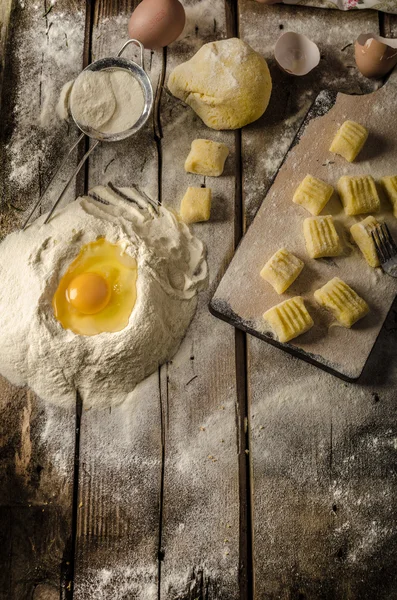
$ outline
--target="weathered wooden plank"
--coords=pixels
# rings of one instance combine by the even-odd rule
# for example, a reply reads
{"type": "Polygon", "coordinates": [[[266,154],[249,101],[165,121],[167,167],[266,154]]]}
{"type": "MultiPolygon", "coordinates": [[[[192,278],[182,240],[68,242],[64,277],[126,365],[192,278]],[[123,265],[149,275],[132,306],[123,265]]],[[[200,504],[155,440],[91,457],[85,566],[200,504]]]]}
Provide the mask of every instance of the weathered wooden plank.
{"type": "MultiPolygon", "coordinates": [[[[9,523],[1,532],[5,542],[0,545],[0,561],[5,570],[0,586],[2,597],[12,599],[43,598],[42,589],[57,596],[66,592],[72,555],[71,527],[75,422],[74,408],[66,410],[45,403],[25,389],[19,389],[0,379],[0,450],[1,454],[0,485],[0,517],[2,524],[9,523]]],[[[2,45],[6,50],[2,56],[1,122],[1,179],[0,238],[17,227],[25,215],[18,210],[32,205],[36,200],[45,180],[47,169],[53,167],[53,152],[60,154],[63,141],[59,136],[64,126],[52,121],[53,110],[61,84],[80,68],[78,62],[82,62],[84,29],[84,2],[61,0],[43,17],[49,6],[13,2],[10,24],[6,14],[2,15],[2,45]]],[[[11,2],[5,2],[1,9],[11,8],[11,2]]]]}
{"type": "MultiPolygon", "coordinates": [[[[395,492],[393,433],[396,424],[391,406],[397,371],[392,359],[395,340],[395,315],[391,314],[378,342],[360,386],[346,384],[254,339],[247,340],[250,417],[250,452],[253,475],[253,491],[255,598],[392,598],[394,593],[395,510],[391,499],[395,492]],[[387,370],[379,371],[379,365],[388,365],[387,370]]],[[[367,12],[345,14],[283,7],[262,7],[243,1],[240,5],[241,35],[268,58],[281,24],[285,30],[301,31],[319,43],[329,61],[329,66],[298,82],[278,73],[273,66],[276,98],[282,110],[270,107],[262,126],[246,128],[243,133],[243,171],[247,221],[249,223],[303,118],[314,94],[321,88],[338,89],[351,93],[371,91],[366,82],[351,67],[351,47],[341,50],[363,31],[376,31],[378,14],[367,12]],[[255,189],[254,182],[265,181],[264,189],[255,189]]]]}
{"type": "MultiPolygon", "coordinates": [[[[137,387],[127,402],[105,411],[83,410],[81,424],[79,490],[74,598],[81,600],[96,598],[144,598],[148,600],[157,598],[159,509],[162,464],[160,393],[158,372],[154,374],[137,387]]],[[[90,159],[88,187],[110,181],[118,185],[139,184],[153,199],[158,197],[158,155],[152,119],[144,129],[132,138],[119,143],[103,144],[90,159]]],[[[94,26],[92,32],[92,58],[115,55],[127,37],[127,21],[135,3],[100,1],[95,3],[94,26]]],[[[156,90],[162,67],[162,54],[146,52],[146,62],[153,85],[156,90]]],[[[125,56],[139,56],[134,49],[130,47],[125,56]]]]}
{"type": "Polygon", "coordinates": [[[240,36],[265,57],[268,62],[273,82],[273,90],[269,106],[263,117],[242,131],[243,186],[245,207],[246,225],[250,223],[285,155],[311,104],[322,88],[349,93],[368,93],[377,88],[378,84],[363,77],[355,68],[353,42],[362,31],[378,31],[378,19],[376,11],[359,11],[347,14],[340,11],[322,11],[304,8],[281,6],[266,6],[250,0],[239,0],[240,36]],[[305,77],[293,77],[281,72],[274,61],[273,48],[279,36],[286,31],[295,31],[306,35],[319,45],[322,58],[318,67],[305,77]]]}
{"type": "MultiPolygon", "coordinates": [[[[192,111],[169,96],[164,97],[161,114],[163,135],[162,144],[163,167],[162,176],[162,202],[178,211],[181,199],[188,185],[209,185],[213,191],[213,205],[210,222],[193,225],[193,230],[207,245],[210,276],[209,290],[200,295],[197,312],[176,357],[161,370],[164,441],[165,448],[162,532],[161,599],[209,598],[239,598],[239,473],[237,416],[239,412],[237,400],[235,338],[234,331],[212,317],[207,310],[208,301],[233,253],[235,220],[235,132],[218,132],[208,129],[192,111]],[[192,140],[201,137],[225,142],[230,148],[225,174],[217,179],[185,174],[183,166],[192,140]]],[[[167,50],[167,72],[181,62],[190,58],[203,43],[227,36],[224,2],[216,1],[202,6],[187,2],[188,36],[167,50]]]]}

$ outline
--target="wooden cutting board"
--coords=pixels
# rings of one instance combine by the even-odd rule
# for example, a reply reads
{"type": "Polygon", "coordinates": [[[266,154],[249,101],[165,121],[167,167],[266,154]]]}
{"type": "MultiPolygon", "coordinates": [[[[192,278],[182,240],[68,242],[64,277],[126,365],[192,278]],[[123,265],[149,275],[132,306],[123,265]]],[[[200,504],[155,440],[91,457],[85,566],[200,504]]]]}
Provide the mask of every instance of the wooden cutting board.
{"type": "MultiPolygon", "coordinates": [[[[349,381],[354,381],[360,376],[397,293],[397,281],[384,274],[382,270],[369,267],[359,251],[351,242],[349,227],[366,216],[346,217],[336,193],[321,214],[333,214],[338,232],[343,237],[345,252],[338,258],[313,260],[307,256],[302,230],[303,220],[310,215],[306,210],[292,202],[293,192],[308,173],[335,185],[342,175],[371,174],[377,181],[381,176],[397,174],[397,74],[393,73],[386,85],[374,93],[363,96],[352,96],[322,92],[317,98],[288,153],[250,228],[241,242],[232,261],[210,303],[210,309],[213,314],[235,326],[326,370],[349,381]],[[348,330],[336,325],[329,313],[317,306],[313,298],[313,292],[335,276],[344,280],[367,301],[371,309],[370,314],[348,330]],[[301,294],[316,324],[310,331],[286,344],[279,343],[265,329],[262,314],[282,300],[301,294]],[[261,268],[274,252],[284,246],[305,262],[305,267],[300,276],[284,295],[279,296],[259,275],[261,268]],[[329,152],[329,146],[339,127],[347,119],[357,121],[369,129],[370,134],[364,148],[353,164],[340,157],[329,152]]],[[[397,220],[378,186],[382,204],[381,211],[377,216],[386,220],[393,235],[397,240],[397,220]]]]}

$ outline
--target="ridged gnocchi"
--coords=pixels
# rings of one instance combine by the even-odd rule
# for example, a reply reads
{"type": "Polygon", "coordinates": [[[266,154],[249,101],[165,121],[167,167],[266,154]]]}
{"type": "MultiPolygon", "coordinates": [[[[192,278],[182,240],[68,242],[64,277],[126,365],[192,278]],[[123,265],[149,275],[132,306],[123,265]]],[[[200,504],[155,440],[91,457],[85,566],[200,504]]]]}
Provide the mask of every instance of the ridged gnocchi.
{"type": "Polygon", "coordinates": [[[331,215],[322,216],[306,218],[303,223],[303,232],[305,240],[307,252],[311,258],[317,258],[337,256],[342,252],[342,246],[331,215]]]}
{"type": "Polygon", "coordinates": [[[370,215],[358,223],[354,224],[350,229],[353,239],[361,251],[365,259],[370,266],[374,268],[380,266],[380,262],[376,250],[375,244],[370,231],[379,223],[372,215],[370,215]]]}
{"type": "Polygon", "coordinates": [[[348,329],[355,323],[362,318],[369,312],[369,308],[367,304],[351,287],[338,277],[336,277],[329,281],[321,288],[314,292],[314,298],[319,305],[330,311],[339,323],[348,329]]]}
{"type": "Polygon", "coordinates": [[[303,207],[313,215],[319,215],[333,194],[334,188],[327,183],[308,174],[302,181],[296,190],[293,198],[293,202],[303,207]]]}
{"type": "Polygon", "coordinates": [[[397,175],[393,176],[386,176],[381,179],[381,183],[384,190],[392,206],[394,215],[397,219],[397,175]]]}
{"type": "Polygon", "coordinates": [[[281,303],[273,307],[264,313],[263,318],[271,328],[278,340],[283,343],[287,342],[306,332],[313,326],[314,322],[306,308],[302,297],[296,296],[281,303]]]}
{"type": "Polygon", "coordinates": [[[342,176],[338,182],[338,191],[346,214],[351,216],[368,213],[377,212],[380,210],[380,202],[373,176],[367,175],[365,176],[357,176],[353,177],[347,176],[342,176]]]}
{"type": "Polygon", "coordinates": [[[304,262],[284,248],[281,248],[270,258],[260,272],[261,277],[269,283],[271,284],[278,294],[284,293],[296,279],[301,272],[304,266],[304,262]]]}
{"type": "Polygon", "coordinates": [[[340,155],[348,161],[353,162],[363,147],[368,137],[368,132],[366,128],[360,124],[351,120],[347,120],[342,125],[338,131],[333,141],[329,150],[332,152],[340,155]]]}

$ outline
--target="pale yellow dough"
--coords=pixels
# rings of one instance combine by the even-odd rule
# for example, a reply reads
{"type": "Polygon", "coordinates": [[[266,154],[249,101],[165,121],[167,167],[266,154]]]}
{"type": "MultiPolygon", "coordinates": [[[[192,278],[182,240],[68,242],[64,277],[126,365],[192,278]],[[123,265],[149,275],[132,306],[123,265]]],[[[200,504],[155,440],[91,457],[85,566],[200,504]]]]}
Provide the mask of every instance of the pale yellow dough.
{"type": "Polygon", "coordinates": [[[370,266],[374,268],[380,266],[379,259],[376,250],[375,244],[371,235],[371,231],[378,223],[374,216],[369,216],[359,222],[353,225],[350,230],[353,239],[361,251],[365,259],[370,266]]]}
{"type": "Polygon", "coordinates": [[[265,59],[239,38],[231,38],[204,44],[190,60],[179,65],[172,71],[168,80],[168,87],[172,94],[186,103],[194,110],[207,126],[217,130],[239,128],[258,119],[265,111],[269,102],[272,86],[270,73],[265,59]]]}
{"type": "Polygon", "coordinates": [[[322,216],[306,218],[303,223],[303,232],[305,240],[307,252],[311,258],[317,258],[337,256],[341,253],[342,249],[340,240],[334,225],[333,217],[330,215],[322,216]]]}
{"type": "Polygon", "coordinates": [[[180,211],[180,218],[186,223],[193,223],[205,221],[208,221],[210,217],[212,194],[211,188],[189,187],[188,188],[181,202],[180,211]]]}
{"type": "Polygon", "coordinates": [[[293,202],[303,207],[311,213],[311,214],[316,216],[320,214],[331,197],[334,190],[334,187],[321,180],[310,175],[307,175],[302,181],[296,190],[293,198],[293,202]]]}
{"type": "Polygon", "coordinates": [[[229,149],[225,144],[203,139],[196,139],[192,141],[190,152],[185,162],[185,171],[206,176],[220,176],[223,172],[226,159],[229,153],[229,149]]]}
{"type": "Polygon", "coordinates": [[[367,213],[378,212],[380,209],[380,202],[373,177],[369,175],[365,176],[354,176],[356,177],[342,176],[338,182],[338,190],[346,215],[353,216],[367,213]]]}
{"type": "Polygon", "coordinates": [[[260,273],[261,277],[273,286],[273,287],[278,294],[284,293],[296,279],[301,272],[304,266],[304,262],[283,247],[271,257],[262,269],[260,273]]]}
{"type": "Polygon", "coordinates": [[[393,176],[386,176],[381,179],[381,183],[384,190],[393,208],[393,214],[397,219],[397,175],[393,176]]]}
{"type": "Polygon", "coordinates": [[[264,313],[263,318],[268,323],[280,342],[285,343],[309,330],[314,323],[306,308],[302,297],[296,296],[281,303],[273,307],[264,313]]]}
{"type": "Polygon", "coordinates": [[[347,284],[339,278],[336,277],[329,281],[321,288],[314,292],[314,297],[317,303],[331,312],[340,324],[349,329],[355,322],[364,317],[369,312],[369,308],[366,302],[347,284]]]}
{"type": "Polygon", "coordinates": [[[338,131],[331,145],[330,150],[332,152],[340,155],[350,162],[353,162],[363,147],[368,137],[368,132],[365,127],[353,121],[347,120],[342,125],[338,131]]]}

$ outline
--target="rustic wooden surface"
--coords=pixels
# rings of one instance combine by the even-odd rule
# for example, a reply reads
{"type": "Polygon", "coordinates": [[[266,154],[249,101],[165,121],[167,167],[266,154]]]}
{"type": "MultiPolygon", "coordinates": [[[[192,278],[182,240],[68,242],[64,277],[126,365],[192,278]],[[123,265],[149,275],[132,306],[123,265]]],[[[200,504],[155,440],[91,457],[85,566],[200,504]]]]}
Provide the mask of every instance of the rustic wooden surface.
{"type": "MultiPolygon", "coordinates": [[[[223,600],[236,599],[395,598],[395,425],[393,399],[397,370],[393,355],[396,339],[396,315],[391,315],[360,386],[347,385],[238,332],[210,316],[206,306],[233,253],[244,227],[250,223],[315,94],[322,88],[362,94],[373,90],[374,84],[363,79],[352,66],[352,41],[360,31],[378,31],[377,12],[348,13],[258,5],[250,0],[188,2],[189,36],[161,53],[147,53],[147,62],[154,87],[172,66],[192,55],[202,42],[238,34],[269,60],[275,88],[273,100],[264,118],[238,133],[208,131],[192,112],[163,92],[153,119],[134,140],[97,149],[67,200],[91,185],[113,181],[124,186],[135,182],[170,206],[177,206],[187,184],[212,185],[214,196],[214,221],[195,228],[208,247],[211,278],[209,291],[201,295],[198,312],[177,356],[139,386],[126,404],[105,412],[85,411],[77,397],[76,410],[64,411],[0,380],[0,452],[0,600],[106,599],[223,600]],[[281,30],[299,30],[319,41],[324,58],[321,75],[295,80],[278,73],[271,58],[272,48],[281,30]],[[231,149],[225,176],[216,180],[184,175],[182,164],[192,138],[202,136],[225,141],[231,149]]],[[[2,53],[1,88],[1,236],[16,228],[43,188],[65,147],[75,139],[76,132],[65,124],[31,128],[27,144],[21,128],[21,91],[37,113],[47,101],[40,82],[51,76],[57,90],[88,61],[116,51],[124,39],[127,19],[136,2],[132,0],[58,0],[52,7],[47,0],[41,5],[12,1],[2,3],[0,33],[2,53]],[[53,55],[62,60],[73,51],[73,58],[60,69],[53,55]],[[75,26],[68,43],[64,34],[71,22],[75,26]],[[21,147],[18,163],[12,150],[21,147]],[[30,175],[21,169],[27,161],[30,175]]],[[[385,15],[379,24],[386,35],[397,35],[396,19],[385,15]]],[[[41,206],[45,211],[60,183],[41,206]]]]}

